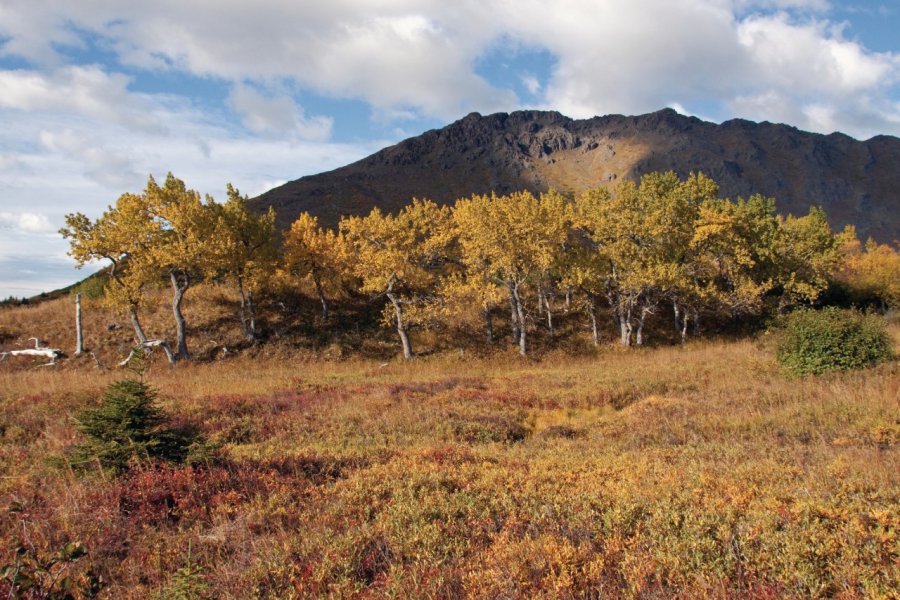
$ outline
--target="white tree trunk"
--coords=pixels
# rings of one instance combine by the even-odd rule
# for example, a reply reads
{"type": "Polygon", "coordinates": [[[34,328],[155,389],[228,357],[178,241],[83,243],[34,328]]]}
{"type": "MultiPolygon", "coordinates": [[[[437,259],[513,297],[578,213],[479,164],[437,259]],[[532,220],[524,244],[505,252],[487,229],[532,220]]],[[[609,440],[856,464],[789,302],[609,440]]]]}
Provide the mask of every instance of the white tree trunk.
{"type": "Polygon", "coordinates": [[[75,299],[76,313],[75,317],[76,329],[76,347],[75,356],[79,356],[84,352],[83,341],[82,316],[81,294],[76,292],[75,299]]]}
{"type": "Polygon", "coordinates": [[[520,355],[524,357],[527,356],[526,341],[526,331],[524,310],[519,292],[519,283],[515,283],[511,285],[511,289],[514,305],[516,309],[516,315],[519,326],[519,337],[518,342],[520,355]]]}
{"type": "Polygon", "coordinates": [[[407,329],[403,319],[403,311],[401,303],[395,294],[388,292],[387,296],[395,308],[396,321],[398,334],[401,340],[404,358],[408,360],[413,357],[413,352],[407,329]]]}
{"type": "Polygon", "coordinates": [[[548,328],[552,337],[554,335],[553,314],[549,300],[549,296],[546,294],[544,294],[544,301],[546,312],[548,328]]]}
{"type": "Polygon", "coordinates": [[[518,311],[516,303],[516,294],[513,290],[514,282],[507,282],[509,293],[511,317],[511,326],[513,341],[514,343],[518,343],[520,336],[520,327],[518,317],[518,311]]]}
{"type": "Polygon", "coordinates": [[[617,309],[619,314],[618,319],[620,327],[620,341],[623,346],[630,347],[631,345],[633,326],[631,316],[631,308],[625,309],[621,308],[617,309]]]}
{"type": "MultiPolygon", "coordinates": [[[[164,351],[170,365],[174,365],[176,361],[176,358],[169,344],[165,340],[157,339],[144,341],[140,346],[142,348],[148,349],[156,347],[161,347],[164,351]]],[[[135,352],[133,348],[125,359],[118,363],[118,367],[124,367],[134,358],[135,352]]]]}
{"type": "Polygon", "coordinates": [[[63,350],[41,346],[39,338],[34,337],[29,339],[35,340],[35,349],[29,349],[8,351],[0,353],[0,363],[10,356],[30,356],[45,357],[51,359],[47,365],[52,365],[56,363],[57,358],[63,356],[63,350]]]}
{"type": "Polygon", "coordinates": [[[145,344],[148,340],[148,339],[143,329],[138,317],[136,308],[132,305],[129,309],[129,315],[137,340],[139,344],[145,344]]]}
{"type": "Polygon", "coordinates": [[[599,346],[599,333],[596,309],[596,300],[594,296],[590,294],[589,299],[589,315],[591,319],[592,333],[593,346],[599,346]]]}

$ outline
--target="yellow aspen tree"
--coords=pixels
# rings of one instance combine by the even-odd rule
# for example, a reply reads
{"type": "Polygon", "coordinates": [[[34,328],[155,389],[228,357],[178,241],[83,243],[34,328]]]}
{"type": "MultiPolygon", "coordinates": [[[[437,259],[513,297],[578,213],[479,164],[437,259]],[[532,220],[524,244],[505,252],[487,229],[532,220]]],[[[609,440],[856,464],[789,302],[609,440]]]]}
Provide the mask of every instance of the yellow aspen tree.
{"type": "Polygon", "coordinates": [[[156,230],[157,243],[152,245],[150,260],[169,276],[173,292],[172,308],[176,326],[177,346],[177,356],[181,359],[189,358],[186,335],[186,323],[181,306],[185,293],[208,269],[207,262],[212,255],[210,247],[216,225],[215,210],[211,208],[213,200],[207,195],[205,204],[198,192],[188,189],[183,181],[169,173],[163,185],[159,186],[151,176],[144,192],[156,230]]]}
{"type": "Polygon", "coordinates": [[[102,216],[93,221],[81,213],[68,214],[65,218],[66,226],[60,229],[60,234],[70,242],[69,254],[75,259],[79,268],[95,260],[108,260],[110,264],[108,272],[109,281],[105,288],[105,301],[112,307],[124,310],[129,316],[138,344],[144,344],[148,340],[138,316],[138,310],[142,301],[144,288],[155,284],[161,274],[159,270],[152,267],[152,262],[147,260],[153,240],[153,231],[147,203],[142,195],[124,194],[117,199],[115,206],[109,206],[102,216]]]}
{"type": "Polygon", "coordinates": [[[341,233],[321,228],[316,217],[305,212],[300,214],[285,234],[283,248],[282,271],[297,280],[309,279],[312,283],[321,306],[323,320],[327,320],[329,315],[328,293],[334,293],[340,287],[344,273],[348,272],[348,263],[349,259],[346,241],[341,233]]]}
{"type": "Polygon", "coordinates": [[[475,196],[470,199],[458,201],[454,208],[454,218],[463,262],[471,268],[486,270],[490,278],[506,287],[509,295],[513,336],[522,357],[527,354],[527,323],[524,302],[525,286],[551,267],[559,255],[567,234],[565,223],[557,208],[562,199],[558,194],[547,194],[544,203],[529,192],[518,192],[502,196],[475,196]]]}
{"type": "Polygon", "coordinates": [[[602,216],[602,206],[611,200],[609,190],[602,188],[586,191],[575,198],[571,211],[572,239],[565,257],[562,280],[564,285],[581,292],[585,297],[585,307],[591,322],[592,341],[595,346],[599,345],[600,338],[598,318],[598,311],[601,300],[608,292],[612,282],[612,266],[604,251],[601,238],[602,224],[598,221],[602,216]]]}
{"type": "Polygon", "coordinates": [[[681,182],[674,172],[646,174],[642,177],[639,185],[629,182],[621,183],[609,197],[598,196],[595,202],[594,241],[603,249],[610,271],[606,279],[606,294],[619,330],[620,343],[626,346],[643,344],[643,330],[647,317],[653,314],[660,300],[676,281],[693,225],[697,208],[695,188],[708,189],[706,185],[696,181],[681,182]]]}
{"type": "Polygon", "coordinates": [[[417,311],[432,293],[446,263],[447,252],[451,241],[450,212],[448,207],[438,207],[433,201],[415,199],[396,215],[384,214],[376,208],[366,217],[346,217],[341,220],[340,231],[345,235],[355,254],[352,271],[361,281],[361,291],[385,295],[394,311],[393,320],[401,342],[404,358],[409,359],[414,355],[408,329],[418,321],[417,311]]]}
{"type": "Polygon", "coordinates": [[[247,206],[247,198],[229,183],[227,187],[227,200],[222,204],[208,203],[215,214],[214,233],[211,237],[206,265],[211,275],[233,279],[239,293],[240,307],[239,315],[245,339],[255,343],[258,338],[255,310],[254,294],[264,285],[268,277],[274,272],[277,259],[277,252],[274,208],[270,208],[266,213],[259,215],[252,213],[247,206]]]}
{"type": "Polygon", "coordinates": [[[543,220],[543,227],[548,243],[547,252],[541,252],[538,256],[538,270],[536,286],[537,287],[539,312],[542,305],[546,317],[548,330],[552,336],[555,330],[553,321],[554,311],[551,300],[555,295],[564,265],[569,233],[571,229],[571,205],[560,193],[555,190],[540,194],[539,203],[543,220]]]}
{"type": "Polygon", "coordinates": [[[840,262],[834,278],[848,287],[855,303],[876,305],[882,313],[900,305],[900,252],[889,244],[879,244],[870,237],[864,245],[860,242],[853,226],[847,226],[840,236],[840,262]]]}
{"type": "Polygon", "coordinates": [[[689,260],[672,294],[676,328],[680,334],[682,342],[686,340],[689,323],[697,329],[700,309],[726,312],[732,317],[759,312],[763,297],[772,287],[771,279],[760,277],[760,262],[766,258],[766,246],[774,228],[774,201],[757,196],[748,201],[740,199],[736,203],[729,200],[710,199],[701,203],[696,226],[690,244],[689,260]]]}
{"type": "Polygon", "coordinates": [[[828,285],[830,275],[836,270],[840,259],[840,238],[832,233],[825,214],[821,208],[812,207],[807,215],[799,218],[789,214],[786,218],[778,217],[778,225],[774,242],[774,278],[780,293],[778,308],[779,312],[783,312],[793,304],[815,302],[828,285]]]}
{"type": "Polygon", "coordinates": [[[445,317],[465,318],[473,307],[478,307],[486,341],[489,345],[494,343],[495,337],[493,317],[493,312],[504,299],[504,289],[488,276],[487,271],[480,269],[475,269],[471,271],[455,271],[440,280],[438,292],[445,317]]]}

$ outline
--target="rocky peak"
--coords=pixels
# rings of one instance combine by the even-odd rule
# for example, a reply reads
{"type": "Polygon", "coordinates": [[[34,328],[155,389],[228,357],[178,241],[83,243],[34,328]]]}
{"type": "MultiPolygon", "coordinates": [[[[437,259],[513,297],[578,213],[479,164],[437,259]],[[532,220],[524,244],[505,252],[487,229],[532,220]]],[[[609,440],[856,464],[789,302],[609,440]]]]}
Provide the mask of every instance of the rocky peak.
{"type": "Polygon", "coordinates": [[[298,179],[265,193],[253,202],[261,210],[273,205],[284,228],[303,210],[318,215],[326,225],[335,225],[340,215],[366,213],[375,205],[389,211],[398,209],[414,197],[428,197],[442,203],[475,193],[506,192],[525,188],[538,193],[551,187],[572,192],[636,178],[651,170],[674,170],[683,176],[698,170],[716,178],[725,197],[759,193],[776,197],[780,212],[805,213],[811,205],[822,205],[836,229],[853,222],[863,236],[871,234],[882,242],[900,239],[900,139],[882,135],[863,142],[839,133],[824,135],[804,132],[789,126],[735,119],[717,125],[667,109],[639,116],[610,115],[574,121],[558,112],[529,110],[485,115],[473,112],[443,128],[426,132],[384,149],[360,161],[331,172],[298,179]]]}

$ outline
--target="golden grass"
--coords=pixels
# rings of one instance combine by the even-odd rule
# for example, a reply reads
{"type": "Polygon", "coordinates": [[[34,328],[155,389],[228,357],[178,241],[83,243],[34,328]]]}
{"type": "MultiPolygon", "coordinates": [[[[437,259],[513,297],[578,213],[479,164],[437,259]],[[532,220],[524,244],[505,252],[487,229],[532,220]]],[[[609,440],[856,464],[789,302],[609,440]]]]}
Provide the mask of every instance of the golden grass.
{"type": "Polygon", "coordinates": [[[166,411],[179,421],[193,423],[222,450],[219,460],[197,467],[143,467],[117,480],[95,473],[77,475],[66,467],[65,455],[78,438],[73,418],[83,407],[95,405],[106,384],[124,374],[73,361],[56,369],[0,364],[0,499],[24,501],[28,512],[0,516],[0,565],[9,561],[23,534],[39,557],[51,557],[65,542],[82,541],[90,554],[66,568],[81,595],[102,578],[101,598],[147,598],[185,585],[173,575],[190,560],[211,597],[592,598],[897,597],[900,578],[900,366],[896,361],[862,372],[788,380],[779,372],[766,341],[706,341],[627,352],[609,349],[581,358],[550,352],[541,361],[523,361],[506,353],[488,359],[442,353],[408,363],[351,357],[335,362],[308,350],[282,347],[171,368],[157,360],[146,374],[166,411]]]}

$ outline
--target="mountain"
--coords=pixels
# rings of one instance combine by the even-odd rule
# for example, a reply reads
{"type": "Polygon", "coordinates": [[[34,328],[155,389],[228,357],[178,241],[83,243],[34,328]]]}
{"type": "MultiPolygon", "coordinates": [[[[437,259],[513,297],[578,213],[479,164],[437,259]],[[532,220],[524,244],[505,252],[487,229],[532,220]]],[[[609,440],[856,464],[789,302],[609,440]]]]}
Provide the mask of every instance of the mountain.
{"type": "Polygon", "coordinates": [[[835,230],[854,223],[863,239],[870,235],[883,243],[900,239],[900,139],[883,135],[861,142],[840,133],[825,135],[805,132],[785,125],[736,119],[717,125],[667,109],[640,116],[612,115],[577,121],[555,112],[525,111],[484,116],[474,113],[443,128],[410,138],[345,167],[292,181],[267,192],[251,201],[257,209],[276,208],[279,226],[286,229],[302,210],[318,216],[322,224],[332,226],[345,214],[366,214],[374,205],[393,212],[417,196],[445,203],[477,193],[503,193],[523,189],[539,192],[551,188],[576,193],[592,187],[613,185],[623,179],[635,180],[649,171],[673,170],[683,176],[698,170],[716,179],[724,197],[748,196],[755,193],[776,197],[779,213],[805,214],[811,205],[823,206],[835,230]]]}

